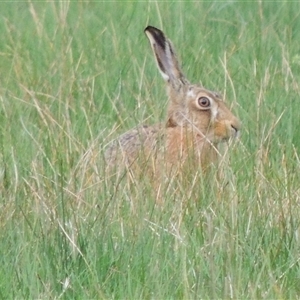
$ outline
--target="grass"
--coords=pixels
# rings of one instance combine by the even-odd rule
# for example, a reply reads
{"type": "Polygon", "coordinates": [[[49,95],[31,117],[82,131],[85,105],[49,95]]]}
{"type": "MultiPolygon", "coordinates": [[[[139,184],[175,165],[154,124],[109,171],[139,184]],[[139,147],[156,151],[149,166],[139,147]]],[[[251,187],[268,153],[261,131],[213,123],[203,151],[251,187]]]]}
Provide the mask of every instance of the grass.
{"type": "Polygon", "coordinates": [[[174,1],[162,2],[29,1],[0,3],[0,178],[0,297],[4,299],[18,298],[41,299],[114,299],[269,298],[297,298],[300,292],[299,283],[300,158],[299,108],[300,84],[300,6],[299,2],[228,1],[182,2],[174,1]],[[166,103],[164,87],[142,29],[149,24],[163,28],[175,45],[188,78],[222,93],[243,122],[241,139],[229,148],[227,159],[221,162],[222,179],[193,177],[182,182],[171,182],[171,188],[166,187],[164,207],[156,207],[150,183],[145,180],[128,185],[122,178],[113,178],[106,174],[102,161],[103,148],[112,138],[142,122],[153,123],[163,119],[166,103]]]}

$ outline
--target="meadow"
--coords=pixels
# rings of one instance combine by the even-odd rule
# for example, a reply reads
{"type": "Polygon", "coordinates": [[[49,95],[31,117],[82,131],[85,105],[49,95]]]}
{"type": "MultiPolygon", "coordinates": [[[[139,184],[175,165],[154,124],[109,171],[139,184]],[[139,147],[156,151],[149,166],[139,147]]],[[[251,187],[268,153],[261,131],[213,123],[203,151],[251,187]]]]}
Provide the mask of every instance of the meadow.
{"type": "Polygon", "coordinates": [[[299,298],[300,292],[300,113],[300,1],[294,1],[55,1],[29,1],[0,2],[0,298],[5,299],[290,299],[299,298]],[[224,95],[228,104],[243,122],[240,139],[223,146],[225,155],[219,166],[220,177],[213,174],[208,178],[188,178],[182,182],[170,181],[171,189],[165,189],[163,206],[156,205],[151,183],[146,180],[128,182],[122,178],[107,174],[103,160],[103,152],[107,144],[120,134],[141,123],[151,124],[163,120],[167,102],[163,81],[155,65],[151,49],[143,31],[148,24],[162,28],[174,43],[188,78],[224,95]]]}

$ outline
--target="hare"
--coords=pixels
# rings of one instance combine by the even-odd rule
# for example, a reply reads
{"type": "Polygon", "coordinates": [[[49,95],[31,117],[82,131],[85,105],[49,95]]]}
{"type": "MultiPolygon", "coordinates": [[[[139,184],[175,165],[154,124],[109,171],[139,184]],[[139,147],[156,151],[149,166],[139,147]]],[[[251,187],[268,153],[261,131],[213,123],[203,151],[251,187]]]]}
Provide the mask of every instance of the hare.
{"type": "Polygon", "coordinates": [[[209,90],[199,85],[191,84],[183,75],[172,44],[162,31],[149,25],[144,31],[150,42],[159,71],[166,83],[169,102],[166,121],[162,124],[138,127],[125,133],[109,144],[108,148],[105,153],[105,160],[109,166],[133,168],[138,168],[141,172],[150,171],[156,179],[162,168],[169,170],[179,170],[187,162],[191,165],[203,171],[212,163],[216,161],[219,153],[217,147],[219,143],[239,134],[241,125],[239,120],[227,107],[218,93],[209,90]]]}

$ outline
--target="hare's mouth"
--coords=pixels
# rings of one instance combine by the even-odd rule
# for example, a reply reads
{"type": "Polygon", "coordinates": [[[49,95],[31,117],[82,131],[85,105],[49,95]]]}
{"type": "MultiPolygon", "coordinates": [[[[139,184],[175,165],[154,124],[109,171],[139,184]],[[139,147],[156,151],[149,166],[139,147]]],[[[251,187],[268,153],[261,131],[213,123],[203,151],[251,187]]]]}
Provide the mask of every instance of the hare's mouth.
{"type": "Polygon", "coordinates": [[[223,137],[221,140],[221,142],[226,142],[230,140],[234,140],[239,138],[240,136],[240,131],[238,130],[239,131],[235,131],[233,132],[232,130],[232,134],[226,137],[223,137]]]}
{"type": "Polygon", "coordinates": [[[215,144],[220,143],[228,142],[229,140],[237,138],[236,137],[236,135],[234,134],[230,134],[226,136],[213,136],[210,140],[209,138],[210,142],[211,142],[215,144]]]}
{"type": "Polygon", "coordinates": [[[231,126],[227,131],[227,135],[222,137],[221,138],[221,142],[231,140],[229,139],[234,139],[239,138],[240,134],[240,130],[231,125],[231,126]]]}
{"type": "Polygon", "coordinates": [[[212,133],[210,134],[204,134],[198,133],[196,136],[198,141],[201,142],[206,142],[214,144],[218,144],[218,143],[227,141],[230,137],[229,135],[228,137],[220,136],[216,135],[212,133]]]}
{"type": "Polygon", "coordinates": [[[240,138],[241,132],[242,131],[238,130],[236,132],[235,130],[234,137],[235,138],[240,138]]]}

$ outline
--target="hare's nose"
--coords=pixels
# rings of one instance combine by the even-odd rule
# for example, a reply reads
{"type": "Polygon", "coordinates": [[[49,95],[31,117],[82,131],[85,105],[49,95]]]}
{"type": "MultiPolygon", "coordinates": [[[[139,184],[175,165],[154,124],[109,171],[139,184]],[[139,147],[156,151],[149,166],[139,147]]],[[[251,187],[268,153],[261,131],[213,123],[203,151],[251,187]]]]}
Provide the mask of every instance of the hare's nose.
{"type": "Polygon", "coordinates": [[[233,132],[233,135],[237,137],[238,137],[241,129],[241,122],[237,119],[235,117],[234,121],[233,119],[230,125],[233,132]]]}
{"type": "Polygon", "coordinates": [[[239,130],[236,126],[231,124],[231,128],[235,131],[236,134],[239,130]]]}
{"type": "Polygon", "coordinates": [[[241,126],[241,124],[239,120],[235,120],[235,121],[231,123],[231,127],[233,130],[235,138],[236,137],[238,137],[240,132],[241,126]]]}
{"type": "Polygon", "coordinates": [[[239,137],[240,133],[239,129],[236,127],[232,125],[231,126],[232,130],[233,128],[232,135],[232,136],[236,138],[239,137]]]}

